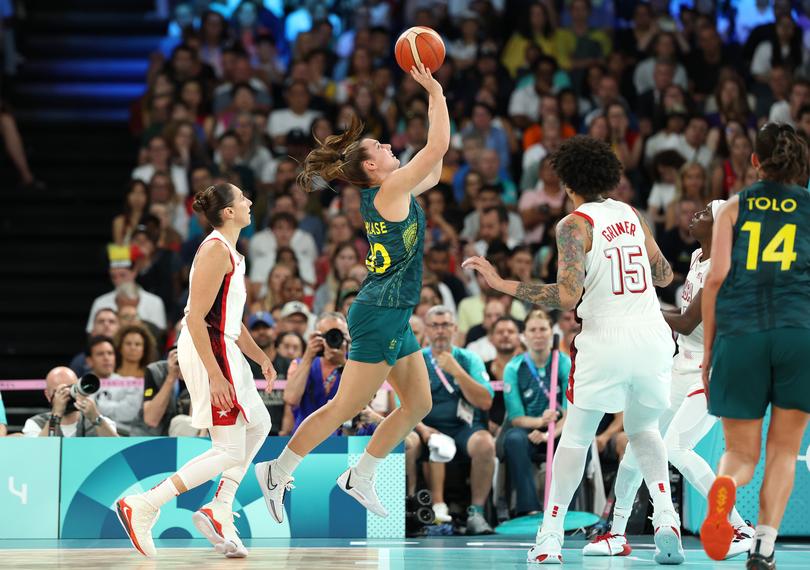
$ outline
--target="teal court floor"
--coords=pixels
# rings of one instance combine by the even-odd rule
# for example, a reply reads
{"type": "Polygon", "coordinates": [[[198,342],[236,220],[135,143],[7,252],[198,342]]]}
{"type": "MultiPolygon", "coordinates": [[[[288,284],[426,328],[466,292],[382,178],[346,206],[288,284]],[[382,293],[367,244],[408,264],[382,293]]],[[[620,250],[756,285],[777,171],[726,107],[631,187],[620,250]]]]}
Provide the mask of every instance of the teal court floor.
{"type": "MultiPolygon", "coordinates": [[[[531,545],[532,537],[447,537],[395,540],[302,539],[289,540],[271,539],[245,540],[251,554],[245,559],[225,559],[215,552],[205,540],[157,540],[158,558],[146,559],[132,549],[127,540],[0,540],[0,569],[69,568],[76,570],[116,569],[135,570],[192,568],[196,570],[260,568],[264,570],[294,569],[307,570],[335,569],[428,570],[440,569],[463,570],[495,570],[539,568],[525,563],[526,552],[531,545]]],[[[567,538],[564,553],[564,568],[627,569],[659,567],[652,561],[653,547],[650,536],[631,538],[634,551],[630,556],[619,558],[582,558],[580,549],[585,544],[583,539],[567,538]]],[[[684,544],[686,555],[685,570],[732,569],[744,568],[744,556],[718,563],[707,558],[695,537],[685,537],[684,544]]],[[[810,570],[810,543],[785,541],[778,545],[777,566],[780,570],[810,570]]]]}

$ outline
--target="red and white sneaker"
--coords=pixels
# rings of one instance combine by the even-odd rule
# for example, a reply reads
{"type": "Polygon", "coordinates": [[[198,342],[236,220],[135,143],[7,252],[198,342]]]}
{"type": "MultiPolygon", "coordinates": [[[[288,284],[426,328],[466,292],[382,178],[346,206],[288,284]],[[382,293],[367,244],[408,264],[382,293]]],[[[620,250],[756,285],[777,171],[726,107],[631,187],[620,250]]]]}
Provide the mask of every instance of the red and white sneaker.
{"type": "Polygon", "coordinates": [[[656,550],[654,557],[656,563],[664,565],[678,565],[683,563],[685,558],[681,541],[680,526],[680,517],[673,511],[668,511],[656,512],[653,517],[654,539],[656,550]]]}
{"type": "Polygon", "coordinates": [[[583,556],[627,556],[633,551],[624,534],[620,535],[609,532],[595,538],[583,548],[583,556]]]}
{"type": "Polygon", "coordinates": [[[536,543],[529,551],[527,557],[527,563],[534,564],[562,564],[562,554],[563,534],[555,532],[546,532],[539,535],[536,543]]]}
{"type": "Polygon", "coordinates": [[[709,557],[715,560],[722,560],[726,558],[729,552],[731,544],[735,537],[735,530],[728,519],[730,513],[735,504],[736,498],[736,486],[732,478],[725,476],[717,476],[709,492],[708,499],[708,510],[706,518],[701,526],[700,537],[704,550],[709,557]]]}
{"type": "Polygon", "coordinates": [[[248,551],[238,536],[238,532],[233,522],[233,516],[240,516],[236,513],[232,513],[230,506],[215,500],[203,506],[191,516],[195,526],[209,541],[214,547],[216,551],[230,558],[243,558],[248,555],[248,551]]]}
{"type": "Polygon", "coordinates": [[[755,533],[755,529],[749,524],[734,527],[735,535],[730,546],[725,558],[727,560],[743,553],[749,552],[753,541],[753,537],[755,533]]]}
{"type": "Polygon", "coordinates": [[[160,515],[160,510],[152,506],[146,499],[139,495],[131,495],[116,501],[116,511],[120,522],[124,528],[134,548],[146,557],[153,557],[157,555],[151,532],[153,527],[160,515]]]}

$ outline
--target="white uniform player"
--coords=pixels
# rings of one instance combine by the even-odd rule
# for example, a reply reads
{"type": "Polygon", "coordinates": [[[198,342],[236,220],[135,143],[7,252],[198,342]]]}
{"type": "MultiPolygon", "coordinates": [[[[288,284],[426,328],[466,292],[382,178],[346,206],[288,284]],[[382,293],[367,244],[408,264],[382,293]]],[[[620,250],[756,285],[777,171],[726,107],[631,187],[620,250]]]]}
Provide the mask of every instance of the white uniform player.
{"type": "MultiPolygon", "coordinates": [[[[218,230],[213,230],[202,243],[217,239],[226,244],[231,255],[234,269],[226,276],[206,319],[212,350],[217,361],[226,378],[233,384],[236,394],[233,408],[229,411],[214,408],[211,403],[208,373],[193,344],[190,334],[185,326],[185,318],[178,342],[178,360],[184,380],[191,396],[192,426],[201,429],[216,426],[234,425],[241,413],[246,423],[250,421],[251,411],[263,406],[248,362],[236,343],[241,331],[245,302],[247,297],[245,283],[245,260],[218,230]]],[[[194,266],[192,266],[189,278],[190,288],[194,279],[194,266]]],[[[188,304],[184,312],[188,314],[188,304]]]]}
{"type": "MultiPolygon", "coordinates": [[[[672,368],[672,380],[670,396],[671,405],[661,416],[659,423],[667,449],[669,461],[683,474],[687,481],[705,497],[716,476],[710,467],[693,449],[715,424],[716,418],[708,413],[706,399],[701,377],[701,365],[703,358],[703,325],[701,320],[689,334],[680,334],[677,341],[678,353],[671,362],[672,368]]],[[[583,549],[583,554],[595,556],[622,556],[630,554],[632,550],[625,537],[625,529],[642,476],[631,444],[621,463],[616,482],[616,501],[613,524],[610,532],[598,537],[583,549]]],[[[711,263],[709,258],[704,259],[703,250],[699,247],[692,255],[690,266],[681,294],[681,312],[685,313],[702,288],[711,263]]],[[[731,520],[739,533],[729,552],[729,557],[747,551],[753,532],[734,509],[731,520]]],[[[723,201],[715,201],[707,207],[708,211],[716,210],[723,201]]],[[[705,210],[694,215],[697,222],[705,210]]],[[[707,237],[711,239],[711,226],[707,237]]]]}
{"type": "Polygon", "coordinates": [[[582,204],[574,213],[586,219],[593,227],[592,247],[586,256],[584,290],[581,302],[576,310],[577,317],[582,320],[582,329],[572,344],[572,371],[568,386],[568,401],[584,409],[613,413],[624,411],[630,397],[648,407],[660,409],[668,408],[671,373],[671,357],[675,348],[669,328],[663,318],[651,276],[650,264],[645,245],[645,233],[636,212],[624,203],[608,199],[603,202],[582,204]]]}

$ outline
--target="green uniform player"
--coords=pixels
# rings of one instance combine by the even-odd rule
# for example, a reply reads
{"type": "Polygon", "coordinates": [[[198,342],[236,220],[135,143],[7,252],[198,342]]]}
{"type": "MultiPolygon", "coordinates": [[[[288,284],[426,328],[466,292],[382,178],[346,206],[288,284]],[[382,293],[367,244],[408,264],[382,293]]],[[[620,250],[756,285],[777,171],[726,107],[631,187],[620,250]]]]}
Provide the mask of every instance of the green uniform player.
{"type": "Polygon", "coordinates": [[[805,361],[810,349],[810,219],[810,193],[806,188],[761,180],[739,194],[739,214],[734,226],[730,270],[718,294],[716,308],[717,335],[713,349],[709,409],[712,414],[727,418],[744,419],[762,418],[769,403],[788,409],[799,409],[810,413],[810,369],[805,361]]]}
{"type": "Polygon", "coordinates": [[[424,213],[415,198],[411,198],[408,215],[404,220],[397,222],[386,220],[373,204],[380,187],[374,187],[361,191],[361,212],[370,247],[365,263],[369,272],[348,314],[349,329],[352,340],[349,357],[360,362],[376,363],[383,360],[392,365],[399,359],[420,350],[420,346],[409,324],[409,320],[419,300],[422,278],[424,241],[426,222],[424,213]]]}

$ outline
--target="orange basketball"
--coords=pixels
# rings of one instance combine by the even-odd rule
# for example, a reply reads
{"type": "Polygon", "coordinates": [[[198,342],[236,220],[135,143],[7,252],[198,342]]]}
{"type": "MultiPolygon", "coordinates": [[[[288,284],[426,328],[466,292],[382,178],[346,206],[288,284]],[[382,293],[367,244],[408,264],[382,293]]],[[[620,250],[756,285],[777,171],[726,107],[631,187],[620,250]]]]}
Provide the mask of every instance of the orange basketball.
{"type": "Polygon", "coordinates": [[[442,65],[445,57],[445,46],[439,34],[431,28],[418,26],[410,28],[401,34],[395,45],[395,55],[397,63],[403,71],[407,72],[419,62],[433,73],[442,65]]]}

